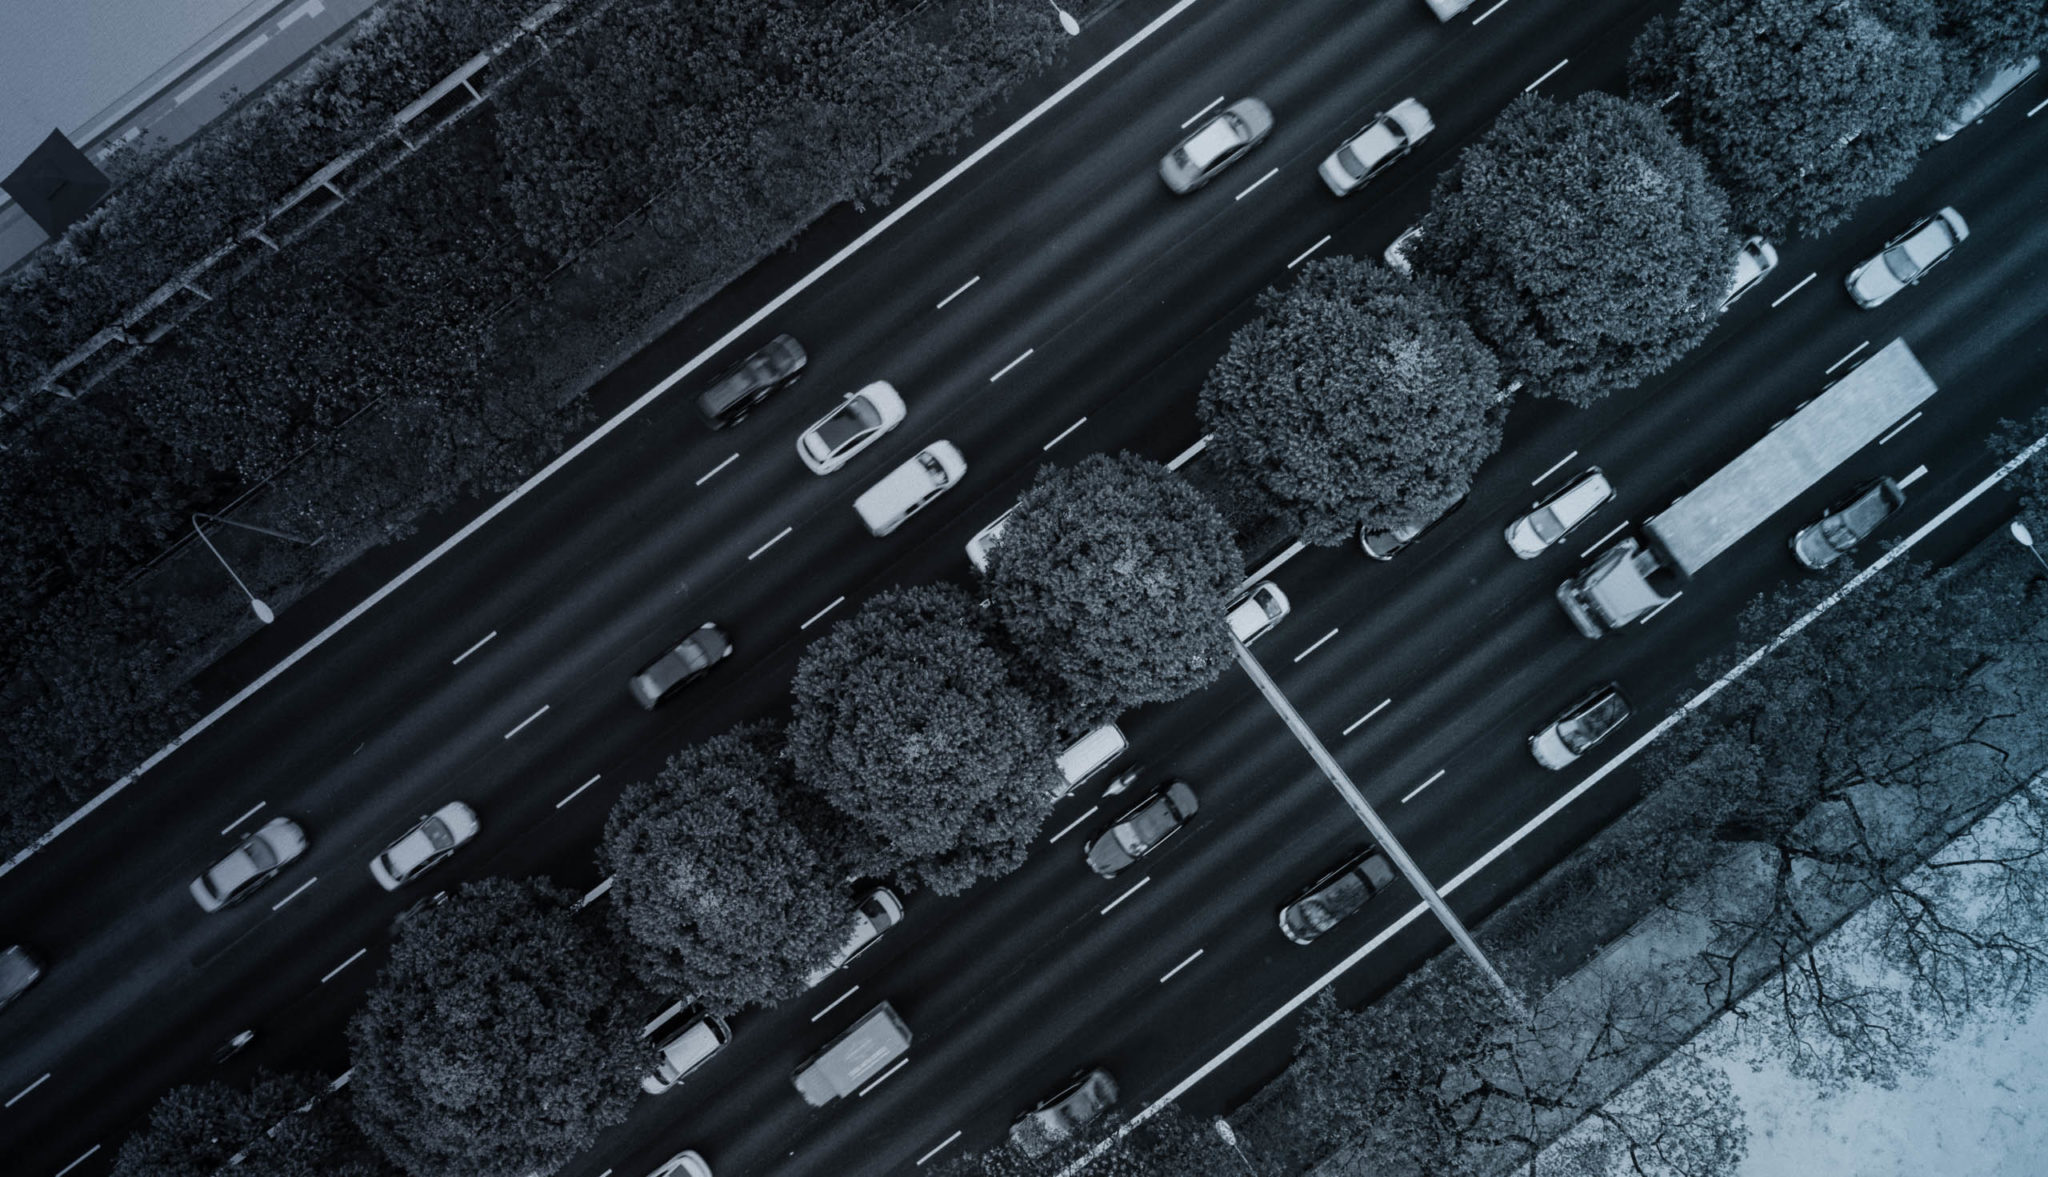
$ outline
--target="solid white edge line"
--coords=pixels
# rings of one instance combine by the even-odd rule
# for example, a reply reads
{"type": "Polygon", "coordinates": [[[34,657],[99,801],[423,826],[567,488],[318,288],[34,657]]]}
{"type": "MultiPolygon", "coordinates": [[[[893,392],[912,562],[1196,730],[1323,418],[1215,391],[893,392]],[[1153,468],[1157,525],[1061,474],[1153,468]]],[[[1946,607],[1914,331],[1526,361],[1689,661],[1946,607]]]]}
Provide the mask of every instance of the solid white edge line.
{"type": "MultiPolygon", "coordinates": [[[[1723,675],[1484,854],[1438,889],[1440,894],[1450,894],[1515,847],[1626,762],[1705,703],[1875,575],[1906,554],[1920,541],[2048,446],[2048,434],[2036,440],[1865,569],[1723,675]]],[[[1119,1127],[1115,1135],[1101,1141],[1061,1171],[1059,1177],[1072,1177],[1144,1122],[1192,1088],[1426,912],[1426,906],[1418,903],[1383,930],[1119,1127]]]]}
{"type": "Polygon", "coordinates": [[[1278,167],[1274,167],[1249,186],[1238,193],[1234,200],[1239,201],[1277,174],[1278,167]]]}
{"type": "Polygon", "coordinates": [[[908,1063],[909,1059],[906,1055],[858,1091],[856,1097],[863,1097],[878,1086],[908,1063]]]}
{"type": "Polygon", "coordinates": [[[546,713],[551,708],[551,704],[544,704],[540,708],[503,735],[502,740],[510,740],[519,732],[546,713]]]}
{"type": "Polygon", "coordinates": [[[1042,452],[1048,451],[1054,446],[1071,434],[1087,421],[1088,417],[1084,415],[1048,442],[1041,447],[1042,452]]]}
{"type": "Polygon", "coordinates": [[[1241,592],[1262,580],[1304,550],[1307,546],[1304,542],[1296,541],[1292,545],[1249,576],[1240,584],[1238,592],[1241,592]]]}
{"type": "Polygon", "coordinates": [[[979,281],[979,275],[975,275],[939,302],[934,309],[942,309],[952,301],[979,281]]]}
{"type": "Polygon", "coordinates": [[[747,560],[751,561],[793,532],[793,525],[786,527],[772,538],[761,545],[748,555],[747,560]]]}
{"type": "Polygon", "coordinates": [[[1831,375],[1840,367],[1869,346],[1869,340],[1865,340],[1836,361],[1825,370],[1824,375],[1831,375]]]}
{"type": "Polygon", "coordinates": [[[1205,434],[1188,448],[1166,463],[1166,468],[1170,471],[1176,471],[1183,465],[1205,449],[1214,434],[1205,434]]]}
{"type": "Polygon", "coordinates": [[[1194,122],[1223,102],[1225,96],[1220,95],[1180,124],[1180,129],[1184,130],[1194,122]]]}
{"type": "Polygon", "coordinates": [[[860,986],[854,985],[808,1019],[814,1023],[845,1001],[858,991],[860,986]]]}
{"type": "Polygon", "coordinates": [[[1206,948],[1198,948],[1195,952],[1179,963],[1158,979],[1158,983],[1164,984],[1175,975],[1204,954],[1206,948]]]}
{"type": "Polygon", "coordinates": [[[267,805],[267,801],[260,801],[221,830],[220,835],[225,836],[267,805]]]}
{"type": "Polygon", "coordinates": [[[320,983],[326,983],[366,953],[366,948],[358,948],[354,953],[322,977],[320,983]]]}
{"type": "Polygon", "coordinates": [[[1099,915],[1106,915],[1112,910],[1149,883],[1151,876],[1147,875],[1132,886],[1105,907],[1100,910],[1099,915]]]}
{"type": "Polygon", "coordinates": [[[1805,278],[1782,294],[1769,305],[1774,309],[1802,289],[1816,277],[1816,273],[1810,272],[1805,278]]]}
{"type": "Polygon", "coordinates": [[[274,913],[297,897],[316,882],[319,876],[315,876],[308,879],[271,907],[274,913]]]}
{"type": "Polygon", "coordinates": [[[1401,798],[1401,804],[1406,803],[1446,775],[1447,770],[1440,768],[1437,772],[1401,798]]]}
{"type": "Polygon", "coordinates": [[[738,452],[734,452],[709,471],[695,480],[695,485],[700,487],[711,478],[729,466],[741,456],[738,452]]]}
{"type": "Polygon", "coordinates": [[[1546,480],[1574,458],[1578,456],[1579,451],[1575,449],[1560,459],[1531,482],[1530,487],[1539,485],[1546,480]]]}
{"type": "Polygon", "coordinates": [[[572,911],[580,911],[600,897],[608,893],[613,884],[613,877],[608,876],[588,892],[572,907],[572,911]]]}
{"type": "Polygon", "coordinates": [[[1100,805],[1092,807],[1087,811],[1076,818],[1047,840],[1049,845],[1056,842],[1067,833],[1071,831],[1082,822],[1099,811],[1100,805]]]}
{"type": "Polygon", "coordinates": [[[938,1153],[960,1138],[962,1130],[956,1130],[939,1144],[927,1152],[917,1160],[916,1165],[920,1167],[938,1153]]]}
{"type": "Polygon", "coordinates": [[[1923,413],[1917,410],[1878,439],[1878,444],[1882,445],[1886,443],[1909,426],[1921,418],[1923,413]]]}
{"type": "Polygon", "coordinates": [[[840,595],[800,625],[800,630],[806,630],[817,621],[835,608],[845,600],[845,595],[840,595]]]}
{"type": "Polygon", "coordinates": [[[637,414],[716,355],[823,278],[1177,18],[1200,0],[1179,0],[934,181],[902,203],[870,228],[611,417],[301,646],[200,719],[128,773],[0,865],[0,876],[7,873],[125,789],[133,782],[362,616],[637,414]]]}
{"type": "Polygon", "coordinates": [[[1566,65],[1570,59],[1565,57],[1534,81],[1523,88],[1524,93],[1530,92],[1554,75],[1566,65]]]}
{"type": "Polygon", "coordinates": [[[40,1077],[19,1091],[2,1106],[11,1108],[17,1102],[41,1085],[51,1077],[51,1073],[47,1072],[40,1077]]]}
{"type": "Polygon", "coordinates": [[[555,808],[560,809],[573,800],[592,785],[601,779],[601,774],[595,774],[555,804],[555,808]]]}
{"type": "Polygon", "coordinates": [[[1333,627],[1330,631],[1295,656],[1292,661],[1297,664],[1335,636],[1339,632],[1338,628],[1333,627]]]}
{"type": "Polygon", "coordinates": [[[1330,235],[1326,234],[1287,264],[1287,269],[1292,269],[1331,239],[1330,235]]]}
{"type": "Polygon", "coordinates": [[[1354,730],[1372,718],[1391,704],[1390,696],[1344,729],[1341,735],[1348,736],[1354,730]]]}

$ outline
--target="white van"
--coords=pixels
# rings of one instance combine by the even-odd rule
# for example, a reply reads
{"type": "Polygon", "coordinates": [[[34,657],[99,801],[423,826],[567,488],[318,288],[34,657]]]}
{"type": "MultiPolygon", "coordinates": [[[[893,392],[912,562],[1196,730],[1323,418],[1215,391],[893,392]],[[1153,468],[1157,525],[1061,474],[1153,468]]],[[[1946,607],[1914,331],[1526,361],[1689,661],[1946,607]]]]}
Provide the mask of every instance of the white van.
{"type": "Polygon", "coordinates": [[[1065,797],[1082,783],[1106,767],[1129,747],[1129,740],[1113,721],[1089,732],[1060,755],[1057,759],[1064,783],[1055,789],[1051,799],[1056,802],[1065,797]]]}
{"type": "Polygon", "coordinates": [[[873,535],[880,537],[889,535],[925,505],[959,482],[967,468],[963,455],[951,442],[942,440],[934,442],[892,471],[855,500],[855,509],[873,535]]]}
{"type": "Polygon", "coordinates": [[[886,1001],[874,1008],[807,1060],[794,1072],[793,1083],[811,1107],[821,1107],[839,1097],[852,1094],[880,1076],[907,1053],[911,1040],[910,1028],[886,1001]]]}

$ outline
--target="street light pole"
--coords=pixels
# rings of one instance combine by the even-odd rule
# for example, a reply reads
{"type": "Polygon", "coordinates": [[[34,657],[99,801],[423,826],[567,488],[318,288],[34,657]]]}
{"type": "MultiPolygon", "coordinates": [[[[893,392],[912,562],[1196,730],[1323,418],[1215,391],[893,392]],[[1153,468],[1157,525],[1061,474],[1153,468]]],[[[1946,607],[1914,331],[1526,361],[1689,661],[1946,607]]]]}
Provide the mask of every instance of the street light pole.
{"type": "Polygon", "coordinates": [[[2034,539],[2026,525],[2016,518],[2008,527],[2014,539],[2029,550],[2044,567],[2048,569],[2048,558],[2044,558],[2036,547],[2034,539]]]}
{"type": "Polygon", "coordinates": [[[196,533],[248,599],[253,613],[264,625],[274,622],[274,612],[265,602],[256,597],[203,530],[200,521],[204,519],[302,544],[308,541],[276,530],[228,519],[206,512],[195,512],[192,516],[192,524],[196,533]]]}
{"type": "Polygon", "coordinates": [[[1239,1144],[1236,1134],[1223,1116],[1216,1116],[1212,1122],[1212,1126],[1217,1135],[1233,1148],[1239,1157],[1246,1171],[1254,1177],[1259,1177],[1257,1170],[1252,1166],[1239,1144]]]}
{"type": "Polygon", "coordinates": [[[1073,15],[1061,7],[1056,0],[1049,0],[1054,8],[1061,26],[1069,36],[1078,36],[1082,30],[1079,22],[1073,15]]]}

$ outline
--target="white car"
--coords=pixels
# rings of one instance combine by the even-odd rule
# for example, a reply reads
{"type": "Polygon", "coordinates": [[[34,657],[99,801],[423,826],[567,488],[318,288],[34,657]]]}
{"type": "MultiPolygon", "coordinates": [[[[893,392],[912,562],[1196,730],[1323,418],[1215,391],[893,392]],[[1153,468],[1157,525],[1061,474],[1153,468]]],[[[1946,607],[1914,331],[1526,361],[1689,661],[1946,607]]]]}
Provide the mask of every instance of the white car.
{"type": "Polygon", "coordinates": [[[1779,260],[1774,245],[1760,236],[1752,236],[1743,242],[1737,252],[1729,290],[1719,305],[1720,310],[1725,311],[1738,299],[1758,284],[1773,271],[1779,260]]]}
{"type": "Polygon", "coordinates": [[[1008,522],[1017,511],[1018,507],[1014,505],[996,519],[976,533],[965,545],[966,554],[971,564],[977,572],[986,574],[988,566],[989,553],[1001,535],[1008,522]]]}
{"type": "Polygon", "coordinates": [[[903,921],[904,909],[900,898],[887,887],[879,887],[862,898],[856,909],[855,919],[848,940],[829,962],[809,974],[805,979],[806,988],[814,988],[874,944],[888,930],[903,921]]]}
{"type": "Polygon", "coordinates": [[[1944,207],[1934,214],[1921,219],[1889,242],[1883,250],[1854,269],[1846,280],[1847,291],[1858,305],[1867,309],[1874,308],[1922,278],[1931,269],[1949,256],[1969,232],[1966,222],[1953,207],[1944,207]]]}
{"type": "Polygon", "coordinates": [[[474,811],[467,804],[457,801],[443,805],[371,860],[369,870],[380,886],[387,891],[395,890],[439,863],[478,834],[480,827],[474,811]]]}
{"type": "Polygon", "coordinates": [[[1239,642],[1248,645],[1278,624],[1290,612],[1290,603],[1284,593],[1271,581],[1263,581],[1233,602],[1227,615],[1231,630],[1239,642]]]}
{"type": "Polygon", "coordinates": [[[838,470],[852,458],[902,422],[906,416],[906,406],[898,392],[887,381],[876,381],[845,397],[843,401],[802,434],[796,443],[799,456],[812,472],[823,475],[838,470]]]}
{"type": "Polygon", "coordinates": [[[1409,152],[1435,128],[1427,109],[1414,98],[1405,98],[1377,115],[1354,135],[1339,146],[1318,168],[1319,174],[1334,194],[1341,197],[1356,190],[1409,152]]]}
{"type": "Polygon", "coordinates": [[[189,890],[204,911],[214,912],[239,901],[264,884],[284,867],[301,856],[307,848],[308,841],[301,827],[287,817],[276,817],[248,836],[235,848],[190,884],[189,890]]]}
{"type": "Polygon", "coordinates": [[[931,501],[960,481],[967,468],[963,455],[951,442],[942,440],[932,443],[893,470],[855,500],[855,509],[873,535],[883,537],[890,534],[931,501]]]}
{"type": "Polygon", "coordinates": [[[1258,99],[1245,97],[1212,116],[1185,138],[1160,163],[1160,175],[1169,188],[1177,194],[1185,195],[1206,185],[1214,176],[1261,142],[1273,128],[1274,120],[1270,109],[1258,99]]]}
{"type": "Polygon", "coordinates": [[[713,1177],[712,1171],[701,1155],[694,1150],[685,1150],[666,1161],[649,1175],[649,1177],[713,1177]]]}
{"type": "Polygon", "coordinates": [[[1129,747],[1128,738],[1113,721],[1093,730],[1061,753],[1057,760],[1063,783],[1053,791],[1051,801],[1059,801],[1088,779],[1108,766],[1129,747]]]}
{"type": "Polygon", "coordinates": [[[1614,684],[1610,683],[1586,695],[1529,739],[1529,746],[1534,759],[1543,767],[1554,770],[1565,768],[1610,735],[1630,717],[1630,708],[1614,684]]]}
{"type": "Polygon", "coordinates": [[[1391,269],[1405,276],[1412,275],[1413,267],[1408,255],[1409,248],[1421,236],[1421,225],[1417,224],[1405,230],[1394,239],[1383,253],[1384,263],[1391,269]]]}
{"type": "Polygon", "coordinates": [[[1514,520],[1505,531],[1506,542],[1519,558],[1533,559],[1565,538],[1595,511],[1615,498],[1615,490],[1599,468],[1592,467],[1540,502],[1528,513],[1514,520]]]}
{"type": "Polygon", "coordinates": [[[643,1090],[650,1094],[661,1094],[671,1089],[722,1049],[730,1040],[730,1031],[723,1019],[707,1014],[686,1021],[672,1033],[659,1040],[657,1047],[659,1053],[656,1070],[640,1080],[643,1090]]]}
{"type": "Polygon", "coordinates": [[[1470,7],[1474,0],[1426,0],[1428,6],[1441,22],[1447,22],[1470,7]]]}

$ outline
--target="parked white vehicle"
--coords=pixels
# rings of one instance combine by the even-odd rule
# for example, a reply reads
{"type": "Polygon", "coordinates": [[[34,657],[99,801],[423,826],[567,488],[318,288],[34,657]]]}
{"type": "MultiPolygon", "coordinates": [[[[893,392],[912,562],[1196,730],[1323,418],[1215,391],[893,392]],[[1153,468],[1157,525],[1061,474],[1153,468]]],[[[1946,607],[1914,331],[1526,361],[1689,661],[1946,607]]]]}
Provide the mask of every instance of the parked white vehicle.
{"type": "Polygon", "coordinates": [[[1230,607],[1227,616],[1231,629],[1237,640],[1247,646],[1277,625],[1290,611],[1290,602],[1283,592],[1271,581],[1263,581],[1238,598],[1230,607]]]}

